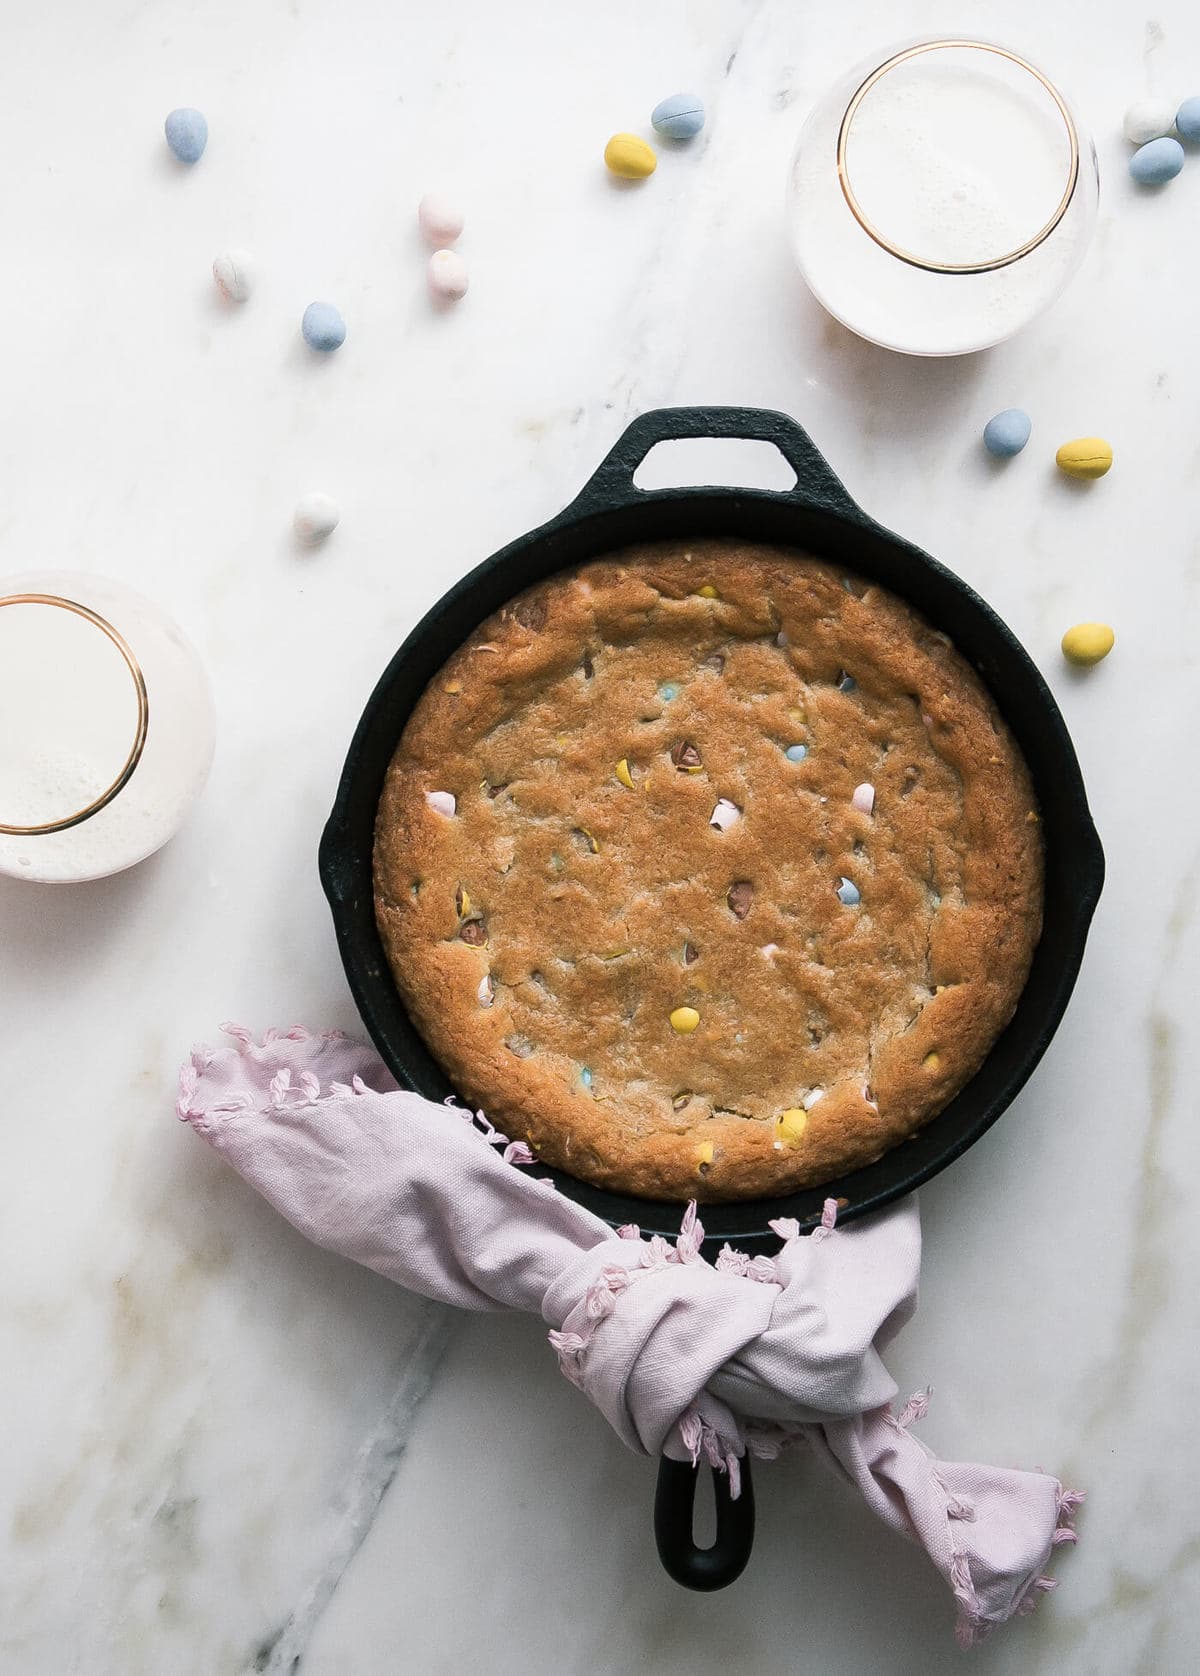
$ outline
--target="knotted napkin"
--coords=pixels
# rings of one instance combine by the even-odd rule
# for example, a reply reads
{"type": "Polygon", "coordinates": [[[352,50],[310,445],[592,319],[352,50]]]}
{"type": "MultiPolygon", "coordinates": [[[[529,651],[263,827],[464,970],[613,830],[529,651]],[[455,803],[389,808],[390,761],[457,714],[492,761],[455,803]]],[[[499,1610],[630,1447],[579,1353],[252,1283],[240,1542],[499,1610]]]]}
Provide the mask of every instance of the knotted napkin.
{"type": "Polygon", "coordinates": [[[734,1496],[744,1453],[771,1459],[785,1445],[801,1441],[859,1491],[878,1518],[924,1547],[958,1601],[957,1638],[966,1647],[1056,1585],[1043,1574],[1053,1546],[1075,1540],[1071,1522],[1081,1496],[1041,1473],[939,1461],[907,1430],[925,1411],[926,1392],[893,1413],[897,1389],[879,1353],[915,1311],[921,1236],[915,1199],[841,1229],[831,1200],[821,1226],[803,1237],[795,1221],[771,1224],[782,1244],[776,1257],[749,1257],[725,1247],[712,1265],[700,1258],[704,1230],[690,1205],[675,1243],[628,1226],[616,1231],[527,1170],[533,1155],[476,1114],[401,1091],[373,1050],[337,1032],[269,1031],[259,1044],[241,1027],[225,1026],[233,1047],[196,1050],[181,1071],[177,1112],[305,1237],[434,1300],[472,1310],[515,1309],[542,1315],[566,1376],[592,1401],[627,1446],[644,1455],[707,1461],[728,1474],[734,1496]]]}

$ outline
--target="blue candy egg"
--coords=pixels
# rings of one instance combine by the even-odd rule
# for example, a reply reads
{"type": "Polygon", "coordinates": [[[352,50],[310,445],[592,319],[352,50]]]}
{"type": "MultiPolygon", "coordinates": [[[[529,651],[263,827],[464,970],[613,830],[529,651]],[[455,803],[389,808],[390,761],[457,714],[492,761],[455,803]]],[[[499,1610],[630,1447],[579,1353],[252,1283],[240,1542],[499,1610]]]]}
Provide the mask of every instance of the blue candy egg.
{"type": "Polygon", "coordinates": [[[704,126],[705,112],[702,100],[698,96],[687,94],[676,94],[660,102],[652,111],[651,122],[656,132],[672,139],[685,140],[693,138],[704,126]]]}
{"type": "Polygon", "coordinates": [[[983,432],[984,445],[989,453],[998,457],[1011,457],[1019,453],[1028,442],[1031,432],[1031,420],[1024,410],[1013,408],[999,413],[989,420],[983,432]]]}
{"type": "Polygon", "coordinates": [[[661,684],[658,690],[658,694],[664,701],[669,702],[677,698],[681,689],[678,683],[672,681],[668,681],[661,684]]]}
{"type": "Polygon", "coordinates": [[[340,347],[346,336],[346,326],[340,313],[332,304],[325,302],[313,302],[305,309],[301,325],[305,341],[312,349],[330,353],[340,347]]]}
{"type": "Polygon", "coordinates": [[[580,1080],[584,1087],[591,1088],[593,1081],[593,1074],[589,1068],[583,1067],[580,1073],[580,1080]]]}
{"type": "Polygon", "coordinates": [[[208,124],[202,112],[192,108],[177,108],[169,113],[165,120],[164,127],[167,142],[174,155],[183,163],[193,164],[199,160],[206,147],[208,135],[208,124]]]}
{"type": "Polygon", "coordinates": [[[1176,127],[1180,136],[1189,141],[1200,141],[1200,95],[1184,100],[1176,115],[1176,127]]]}
{"type": "Polygon", "coordinates": [[[836,893],[840,901],[847,906],[858,906],[861,901],[861,895],[857,886],[850,880],[843,876],[840,880],[836,893]]]}
{"type": "Polygon", "coordinates": [[[1185,154],[1179,142],[1172,137],[1163,137],[1152,141],[1136,150],[1129,161],[1130,174],[1137,183],[1145,185],[1158,185],[1166,183],[1179,174],[1185,161],[1185,154]]]}
{"type": "Polygon", "coordinates": [[[792,762],[799,762],[805,759],[808,753],[808,749],[806,745],[802,744],[794,744],[787,747],[785,751],[785,755],[788,760],[792,762]]]}

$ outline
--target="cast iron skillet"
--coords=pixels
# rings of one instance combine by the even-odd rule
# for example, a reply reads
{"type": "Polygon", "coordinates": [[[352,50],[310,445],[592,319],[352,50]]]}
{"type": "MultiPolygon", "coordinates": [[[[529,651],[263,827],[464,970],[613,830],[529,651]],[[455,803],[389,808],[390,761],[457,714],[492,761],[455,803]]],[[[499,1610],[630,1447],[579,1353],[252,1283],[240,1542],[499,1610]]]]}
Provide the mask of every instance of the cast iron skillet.
{"type": "MultiPolygon", "coordinates": [[[[878,525],[857,506],[802,428],[785,414],[739,407],[654,410],[635,419],[573,502],[560,515],[491,556],[451,589],[414,628],[381,677],[356,728],[320,848],[320,868],[350,989],[377,1048],[401,1084],[439,1101],[453,1090],[411,1023],[392,981],[374,919],[372,869],[373,825],[385,771],[410,712],[428,682],[461,642],[511,597],[547,576],[627,544],[659,538],[724,535],[795,547],[838,562],[896,592],[948,635],[983,678],[1025,754],[1039,799],[1046,856],[1044,928],[1016,1014],[975,1077],[913,1140],[838,1181],[782,1198],[704,1207],[707,1256],[726,1240],[746,1251],[773,1249],[768,1220],[788,1216],[812,1228],[828,1195],[845,1201],[838,1218],[847,1222],[907,1194],[945,1167],[981,1136],[1009,1105],[1042,1056],[1066,1008],[1103,881],[1104,863],[1073,747],[1055,702],[1037,669],[1007,626],[962,580],[925,553],[878,525]],[[683,437],[753,438],[773,442],[797,474],[787,492],[709,487],[641,491],[632,474],[655,443],[683,437]]],[[[689,1466],[662,1460],[654,1510],[659,1552],[668,1573],[691,1588],[714,1589],[734,1580],[749,1558],[754,1518],[748,1459],[743,1466],[743,1496],[731,1503],[725,1479],[715,1473],[717,1541],[704,1551],[691,1540],[696,1475],[689,1466]]],[[[557,1188],[614,1226],[635,1221],[647,1232],[677,1233],[680,1209],[610,1192],[549,1170],[557,1188]]]]}

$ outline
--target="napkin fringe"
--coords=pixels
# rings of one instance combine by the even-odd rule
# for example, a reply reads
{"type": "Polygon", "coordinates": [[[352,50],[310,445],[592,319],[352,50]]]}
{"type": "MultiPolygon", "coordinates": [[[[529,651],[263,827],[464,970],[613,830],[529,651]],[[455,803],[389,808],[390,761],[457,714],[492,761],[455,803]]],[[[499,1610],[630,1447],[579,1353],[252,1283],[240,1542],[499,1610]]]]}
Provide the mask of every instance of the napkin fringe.
{"type": "MultiPolygon", "coordinates": [[[[250,1109],[255,1105],[250,1095],[239,1093],[201,1108],[194,1104],[200,1076],[211,1063],[215,1052],[206,1046],[196,1046],[180,1071],[176,1110],[178,1117],[202,1133],[210,1132],[209,1116],[250,1109]]],[[[324,1089],[313,1071],[303,1071],[294,1085],[290,1069],[282,1066],[271,1079],[269,1086],[270,1104],[277,1111],[289,1106],[312,1105],[327,1100],[373,1092],[360,1076],[355,1075],[349,1084],[333,1079],[324,1089]]],[[[248,1027],[227,1021],[219,1027],[233,1041],[239,1054],[255,1057],[278,1041],[305,1042],[311,1041],[336,1042],[348,1040],[346,1032],[334,1028],[316,1033],[297,1023],[285,1030],[269,1026],[259,1042],[248,1027]]],[[[474,1111],[461,1107],[453,1095],[442,1103],[476,1127],[489,1144],[501,1150],[504,1163],[527,1165],[537,1161],[525,1141],[513,1141],[494,1127],[481,1109],[474,1111]]]]}
{"type": "MultiPolygon", "coordinates": [[[[981,1615],[965,1553],[957,1550],[952,1557],[949,1570],[950,1581],[960,1609],[955,1628],[955,1637],[960,1647],[969,1650],[978,1645],[996,1626],[997,1621],[981,1615]]],[[[1056,1519],[1060,1520],[1051,1538],[1051,1548],[1078,1542],[1078,1533],[1072,1528],[1075,1515],[1086,1497],[1086,1492],[1067,1490],[1060,1486],[1056,1509],[1056,1519]]],[[[1026,1617],[1034,1612],[1045,1595],[1059,1588],[1059,1581],[1041,1572],[1031,1580],[1017,1604],[1014,1616],[1026,1617]]]]}

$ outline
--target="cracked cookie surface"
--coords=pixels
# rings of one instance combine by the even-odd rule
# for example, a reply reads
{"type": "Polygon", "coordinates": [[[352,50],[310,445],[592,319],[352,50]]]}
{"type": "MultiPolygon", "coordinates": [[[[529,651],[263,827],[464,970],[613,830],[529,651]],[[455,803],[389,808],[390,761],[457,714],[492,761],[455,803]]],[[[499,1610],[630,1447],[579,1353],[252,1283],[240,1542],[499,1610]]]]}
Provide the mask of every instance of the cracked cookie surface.
{"type": "Polygon", "coordinates": [[[1043,846],[1025,761],[979,679],[949,642],[894,596],[848,571],[788,550],[708,538],[641,545],[554,577],[512,601],[463,643],[419,699],[387,772],[375,838],[376,914],[393,974],[411,1017],[460,1094],[550,1164],[598,1184],[651,1199],[716,1201],[772,1195],[822,1183],[876,1158],[925,1124],[969,1081],[1015,1009],[1040,931],[1043,846]]]}

